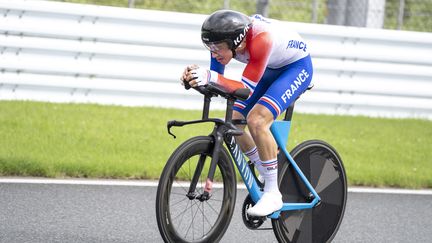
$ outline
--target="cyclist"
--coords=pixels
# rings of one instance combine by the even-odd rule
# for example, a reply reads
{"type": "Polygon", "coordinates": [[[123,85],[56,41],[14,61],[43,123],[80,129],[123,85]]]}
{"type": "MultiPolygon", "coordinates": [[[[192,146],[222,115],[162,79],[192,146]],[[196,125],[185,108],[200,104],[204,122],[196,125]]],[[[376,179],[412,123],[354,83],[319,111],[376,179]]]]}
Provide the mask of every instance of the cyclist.
{"type": "MultiPolygon", "coordinates": [[[[239,12],[228,10],[219,10],[208,16],[202,24],[201,33],[201,39],[205,46],[211,53],[210,70],[194,65],[187,66],[182,74],[181,81],[189,83],[192,87],[204,85],[210,82],[218,83],[231,91],[246,87],[252,92],[246,101],[236,101],[234,106],[233,119],[246,119],[249,132],[245,131],[243,135],[236,138],[242,150],[255,165],[264,180],[264,192],[262,197],[253,207],[248,209],[247,213],[252,216],[265,216],[278,210],[283,206],[282,197],[277,184],[277,145],[270,131],[271,123],[301,94],[305,91],[310,84],[313,73],[311,59],[306,45],[298,33],[289,29],[280,22],[270,21],[259,15],[249,17],[239,12]],[[240,81],[232,80],[223,76],[225,67],[233,58],[246,64],[240,81]]],[[[244,126],[239,126],[244,130],[244,126]]]]}

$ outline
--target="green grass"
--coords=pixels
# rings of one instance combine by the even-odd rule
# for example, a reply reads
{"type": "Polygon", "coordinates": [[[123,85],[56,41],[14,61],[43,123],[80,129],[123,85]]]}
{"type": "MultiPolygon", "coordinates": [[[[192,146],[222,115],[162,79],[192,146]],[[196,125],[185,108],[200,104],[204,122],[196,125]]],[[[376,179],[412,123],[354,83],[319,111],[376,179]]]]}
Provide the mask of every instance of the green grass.
{"type": "MultiPolygon", "coordinates": [[[[195,135],[206,135],[211,131],[212,125],[198,125],[172,129],[178,138],[174,139],[166,133],[166,121],[173,119],[184,120],[199,119],[201,115],[200,111],[190,111],[142,107],[127,107],[78,104],[64,104],[12,101],[0,101],[0,176],[78,177],[156,179],[160,174],[164,164],[172,151],[184,140],[195,135]]],[[[413,188],[432,188],[432,122],[425,120],[403,119],[382,119],[362,117],[343,116],[309,115],[295,113],[289,146],[290,148],[306,139],[324,139],[337,148],[344,161],[350,185],[384,186],[413,188]]],[[[223,112],[217,111],[210,114],[217,117],[223,117],[223,112]]]]}
{"type": "Polygon", "coordinates": [[[55,104],[28,102],[0,102],[0,133],[3,138],[0,143],[0,174],[11,175],[56,177],[69,176],[73,177],[140,178],[157,178],[161,168],[169,153],[165,149],[175,147],[180,141],[166,135],[166,121],[168,117],[184,117],[186,113],[172,110],[145,108],[131,108],[107,106],[68,104],[55,104]]]}
{"type": "MultiPolygon", "coordinates": [[[[163,1],[157,0],[135,0],[135,8],[192,13],[209,14],[224,7],[224,1],[220,0],[208,0],[204,1],[188,0],[163,1]]],[[[313,0],[294,1],[278,0],[270,0],[268,14],[270,18],[288,21],[306,22],[307,23],[312,22],[313,0]]],[[[404,16],[402,30],[432,32],[432,2],[428,1],[405,1],[404,16]]],[[[389,29],[396,29],[398,17],[400,0],[386,0],[385,13],[384,28],[389,29]]],[[[229,9],[240,11],[250,15],[256,13],[256,0],[229,0],[229,9]]],[[[101,5],[121,7],[128,7],[129,0],[51,0],[55,1],[101,5]]],[[[329,11],[326,0],[318,0],[317,19],[317,23],[324,24],[329,11]]]]}

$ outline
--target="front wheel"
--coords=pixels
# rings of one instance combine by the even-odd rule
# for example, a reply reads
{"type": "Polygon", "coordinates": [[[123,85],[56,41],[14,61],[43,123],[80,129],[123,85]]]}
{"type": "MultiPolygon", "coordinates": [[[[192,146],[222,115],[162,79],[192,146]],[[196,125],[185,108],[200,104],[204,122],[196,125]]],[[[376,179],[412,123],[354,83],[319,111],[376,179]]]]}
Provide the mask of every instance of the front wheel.
{"type": "Polygon", "coordinates": [[[210,137],[204,137],[200,136],[189,139],[177,148],[169,159],[161,175],[158,186],[156,200],[156,214],[159,231],[165,242],[217,242],[221,239],[229,224],[234,210],[236,194],[236,180],[234,168],[229,155],[225,148],[222,148],[219,154],[219,159],[214,177],[213,189],[210,198],[203,197],[204,188],[208,173],[213,149],[213,139],[210,137]]]}
{"type": "MultiPolygon", "coordinates": [[[[317,192],[321,199],[320,203],[311,209],[291,211],[285,211],[281,213],[280,218],[272,220],[273,230],[279,242],[293,243],[298,242],[306,243],[315,242],[319,243],[330,242],[334,237],[341,223],[344,214],[347,197],[347,184],[345,172],[341,159],[335,149],[325,142],[317,140],[312,140],[301,143],[292,150],[291,155],[295,161],[317,192]]],[[[294,202],[302,203],[311,201],[310,193],[285,156],[281,156],[279,163],[279,187],[283,196],[283,202],[294,202]]]]}

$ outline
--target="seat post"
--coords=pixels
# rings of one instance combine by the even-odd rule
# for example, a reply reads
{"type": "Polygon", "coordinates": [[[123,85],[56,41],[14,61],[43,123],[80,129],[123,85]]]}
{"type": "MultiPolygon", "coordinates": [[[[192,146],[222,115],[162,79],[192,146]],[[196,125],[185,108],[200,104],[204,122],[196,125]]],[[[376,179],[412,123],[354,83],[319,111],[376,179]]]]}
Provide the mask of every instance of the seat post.
{"type": "Polygon", "coordinates": [[[285,113],[284,121],[291,121],[292,119],[293,113],[295,102],[295,100],[287,109],[285,113]]]}

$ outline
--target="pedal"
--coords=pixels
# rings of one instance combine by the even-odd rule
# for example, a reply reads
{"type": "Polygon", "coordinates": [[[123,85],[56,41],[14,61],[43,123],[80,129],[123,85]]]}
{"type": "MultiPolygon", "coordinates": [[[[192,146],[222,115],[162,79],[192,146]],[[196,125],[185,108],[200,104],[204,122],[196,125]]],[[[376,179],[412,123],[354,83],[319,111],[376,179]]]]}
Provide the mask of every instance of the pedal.
{"type": "Polygon", "coordinates": [[[247,210],[252,207],[253,207],[255,203],[252,200],[251,196],[249,194],[245,199],[242,208],[242,216],[243,222],[247,228],[252,230],[256,230],[264,223],[267,218],[268,217],[261,217],[251,216],[247,214],[247,210]]]}

